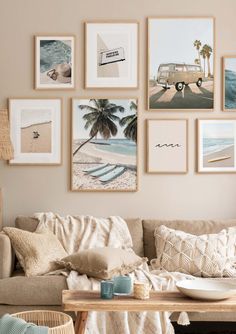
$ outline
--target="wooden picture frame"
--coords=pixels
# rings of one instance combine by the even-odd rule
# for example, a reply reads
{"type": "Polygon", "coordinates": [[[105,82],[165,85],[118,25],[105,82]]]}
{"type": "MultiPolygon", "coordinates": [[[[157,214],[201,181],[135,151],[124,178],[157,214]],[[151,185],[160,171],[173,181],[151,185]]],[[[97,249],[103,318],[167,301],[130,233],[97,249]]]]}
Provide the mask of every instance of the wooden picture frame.
{"type": "Polygon", "coordinates": [[[38,35],[34,36],[35,44],[34,42],[35,52],[35,90],[71,90],[75,89],[76,82],[75,78],[76,66],[76,39],[75,35],[38,35]]]}
{"type": "Polygon", "coordinates": [[[99,98],[95,99],[79,97],[71,99],[71,163],[71,191],[96,192],[134,192],[138,190],[138,98],[117,97],[106,99],[99,98]],[[115,125],[109,126],[109,138],[105,138],[106,131],[103,133],[104,128],[101,123],[98,127],[96,117],[90,121],[87,115],[91,111],[98,113],[101,105],[108,110],[112,110],[112,117],[106,115],[115,125]],[[126,128],[126,133],[123,132],[126,128]]]}
{"type": "Polygon", "coordinates": [[[105,21],[93,20],[85,22],[85,89],[95,88],[100,89],[104,88],[109,89],[131,89],[138,88],[139,84],[139,22],[134,20],[107,20],[105,21]]]}
{"type": "Polygon", "coordinates": [[[215,17],[176,17],[147,17],[147,111],[214,111],[215,93],[215,17]],[[200,41],[199,36],[195,37],[196,31],[202,32],[201,24],[203,21],[206,26],[209,19],[209,39],[200,41]],[[201,65],[202,57],[200,53],[204,54],[204,64],[207,59],[206,52],[207,51],[211,60],[209,73],[207,75],[207,68],[203,69],[201,65]],[[190,37],[189,32],[192,25],[193,33],[193,41],[189,41],[190,37]],[[183,83],[179,91],[178,82],[183,83]],[[179,38],[181,38],[181,45],[178,45],[179,38]],[[195,52],[196,56],[194,60],[194,48],[196,48],[195,52]],[[200,79],[195,76],[199,76],[198,71],[200,72],[200,79]],[[184,37],[185,31],[188,36],[184,37]],[[187,54],[185,48],[189,50],[187,54]],[[202,20],[198,23],[197,20],[202,20]],[[198,42],[195,47],[195,42],[198,42]]]}
{"type": "Polygon", "coordinates": [[[197,173],[236,173],[236,118],[215,118],[213,119],[197,119],[197,157],[198,155],[197,164],[197,173]]]}
{"type": "Polygon", "coordinates": [[[8,161],[10,165],[61,165],[62,161],[62,98],[10,98],[8,101],[10,128],[10,133],[14,150],[14,158],[8,161]]]}
{"type": "Polygon", "coordinates": [[[188,119],[148,119],[146,122],[147,146],[147,173],[156,174],[184,174],[188,173],[188,119]]]}
{"type": "Polygon", "coordinates": [[[235,88],[236,91],[236,55],[228,55],[222,57],[222,76],[223,80],[222,91],[222,110],[225,111],[236,111],[236,104],[235,91],[231,91],[235,88]],[[227,84],[228,80],[230,82],[227,84]],[[233,87],[233,82],[235,86],[233,87]],[[227,70],[227,74],[226,76],[226,72],[227,70]]]}

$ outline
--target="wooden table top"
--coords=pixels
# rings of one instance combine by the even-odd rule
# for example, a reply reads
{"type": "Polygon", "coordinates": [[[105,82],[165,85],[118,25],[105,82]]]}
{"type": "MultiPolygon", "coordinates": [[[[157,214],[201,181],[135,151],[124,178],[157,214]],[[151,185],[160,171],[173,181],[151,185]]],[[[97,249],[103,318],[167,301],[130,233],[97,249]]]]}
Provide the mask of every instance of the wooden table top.
{"type": "Polygon", "coordinates": [[[139,300],[132,297],[134,296],[116,296],[111,300],[104,300],[100,298],[100,292],[90,291],[68,290],[64,290],[62,294],[62,302],[64,311],[138,311],[172,311],[179,312],[183,311],[192,312],[236,312],[236,296],[220,301],[207,301],[190,299],[179,292],[150,292],[150,299],[144,300],[139,300]]]}

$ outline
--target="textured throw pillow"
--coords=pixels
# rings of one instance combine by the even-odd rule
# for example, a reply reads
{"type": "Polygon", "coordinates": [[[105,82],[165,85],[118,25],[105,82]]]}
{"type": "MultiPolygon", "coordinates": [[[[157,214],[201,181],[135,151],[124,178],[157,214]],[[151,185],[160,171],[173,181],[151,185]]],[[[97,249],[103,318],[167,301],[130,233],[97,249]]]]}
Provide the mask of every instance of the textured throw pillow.
{"type": "Polygon", "coordinates": [[[123,275],[133,271],[143,263],[147,261],[147,258],[142,258],[138,256],[132,251],[127,251],[117,248],[107,247],[102,248],[93,248],[76,253],[68,256],[64,258],[60,261],[55,261],[60,267],[64,267],[68,269],[77,271],[81,274],[85,274],[89,276],[104,279],[109,279],[113,277],[121,274],[123,275]]]}
{"type": "Polygon", "coordinates": [[[153,269],[160,269],[172,272],[179,272],[189,274],[200,277],[213,277],[236,276],[236,270],[234,267],[235,249],[236,241],[236,228],[233,227],[223,230],[217,234],[207,234],[198,236],[186,233],[182,231],[171,229],[162,225],[154,231],[157,259],[152,259],[151,264],[153,269]]]}
{"type": "Polygon", "coordinates": [[[46,228],[39,233],[34,231],[34,233],[10,227],[5,227],[3,230],[9,237],[11,241],[13,248],[20,263],[27,277],[41,275],[57,269],[54,261],[66,256],[67,254],[57,237],[50,232],[46,228]]]}

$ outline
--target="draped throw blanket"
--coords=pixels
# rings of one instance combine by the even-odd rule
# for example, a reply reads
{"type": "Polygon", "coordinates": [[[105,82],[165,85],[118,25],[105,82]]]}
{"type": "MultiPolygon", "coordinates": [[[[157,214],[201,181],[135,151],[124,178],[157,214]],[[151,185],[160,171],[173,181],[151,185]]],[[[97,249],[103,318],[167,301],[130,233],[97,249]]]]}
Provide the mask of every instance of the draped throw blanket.
{"type": "MultiPolygon", "coordinates": [[[[105,247],[109,246],[129,250],[132,246],[132,239],[125,221],[121,217],[98,218],[90,216],[72,216],[60,217],[59,215],[51,213],[34,214],[39,220],[37,231],[45,227],[51,230],[58,238],[68,253],[71,254],[85,249],[97,247],[105,247]]],[[[174,330],[170,320],[170,313],[166,312],[89,312],[86,328],[86,334],[174,334],[174,330]]],[[[147,264],[144,264],[130,274],[133,281],[138,280],[149,282],[151,288],[156,291],[176,290],[175,281],[183,279],[192,279],[192,276],[179,273],[174,273],[162,272],[155,270],[150,270],[147,264]]],[[[75,271],[71,271],[67,276],[68,289],[93,290],[100,290],[100,281],[94,278],[90,278],[85,275],[80,275],[75,271]]],[[[185,322],[188,323],[188,318],[185,313],[185,322]]]]}

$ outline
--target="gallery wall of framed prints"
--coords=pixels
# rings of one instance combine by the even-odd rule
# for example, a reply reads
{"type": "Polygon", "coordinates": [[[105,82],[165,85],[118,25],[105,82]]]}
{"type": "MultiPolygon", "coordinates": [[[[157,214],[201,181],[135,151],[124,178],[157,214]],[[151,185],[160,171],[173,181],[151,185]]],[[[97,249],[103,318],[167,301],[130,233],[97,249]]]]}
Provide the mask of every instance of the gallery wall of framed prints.
{"type": "MultiPolygon", "coordinates": [[[[189,147],[189,125],[194,129],[194,120],[187,115],[197,112],[207,113],[215,111],[215,82],[221,78],[215,65],[217,56],[223,56],[215,48],[215,17],[147,17],[146,22],[146,45],[140,45],[139,40],[140,23],[135,20],[89,20],[84,23],[84,45],[75,34],[35,34],[34,39],[35,84],[36,98],[9,98],[9,109],[11,136],[16,156],[8,164],[13,165],[60,165],[62,161],[62,99],[54,96],[43,98],[37,97],[38,90],[63,90],[57,95],[63,97],[63,91],[84,88],[86,92],[97,89],[104,92],[101,96],[82,94],[75,98],[67,95],[67,100],[71,99],[70,191],[116,191],[133,192],[138,190],[138,137],[142,138],[146,151],[143,157],[145,164],[145,172],[152,174],[186,174],[189,170],[189,150],[194,150],[197,167],[195,173],[223,173],[236,172],[236,120],[229,117],[202,119],[197,120],[196,134],[197,138],[195,146],[189,147]],[[144,69],[144,62],[139,61],[139,48],[147,55],[146,91],[139,89],[139,71],[144,69]],[[76,64],[82,60],[76,57],[78,47],[84,49],[84,82],[76,80],[78,75],[76,64]],[[139,116],[142,112],[146,123],[146,135],[139,132],[139,116]],[[138,99],[142,94],[147,102],[143,106],[138,104],[138,99]],[[127,96],[126,90],[136,92],[127,96]],[[120,97],[122,90],[127,97],[120,97]],[[113,89],[112,98],[109,90],[113,89]]],[[[236,55],[222,57],[222,112],[236,111],[236,55]]]]}

